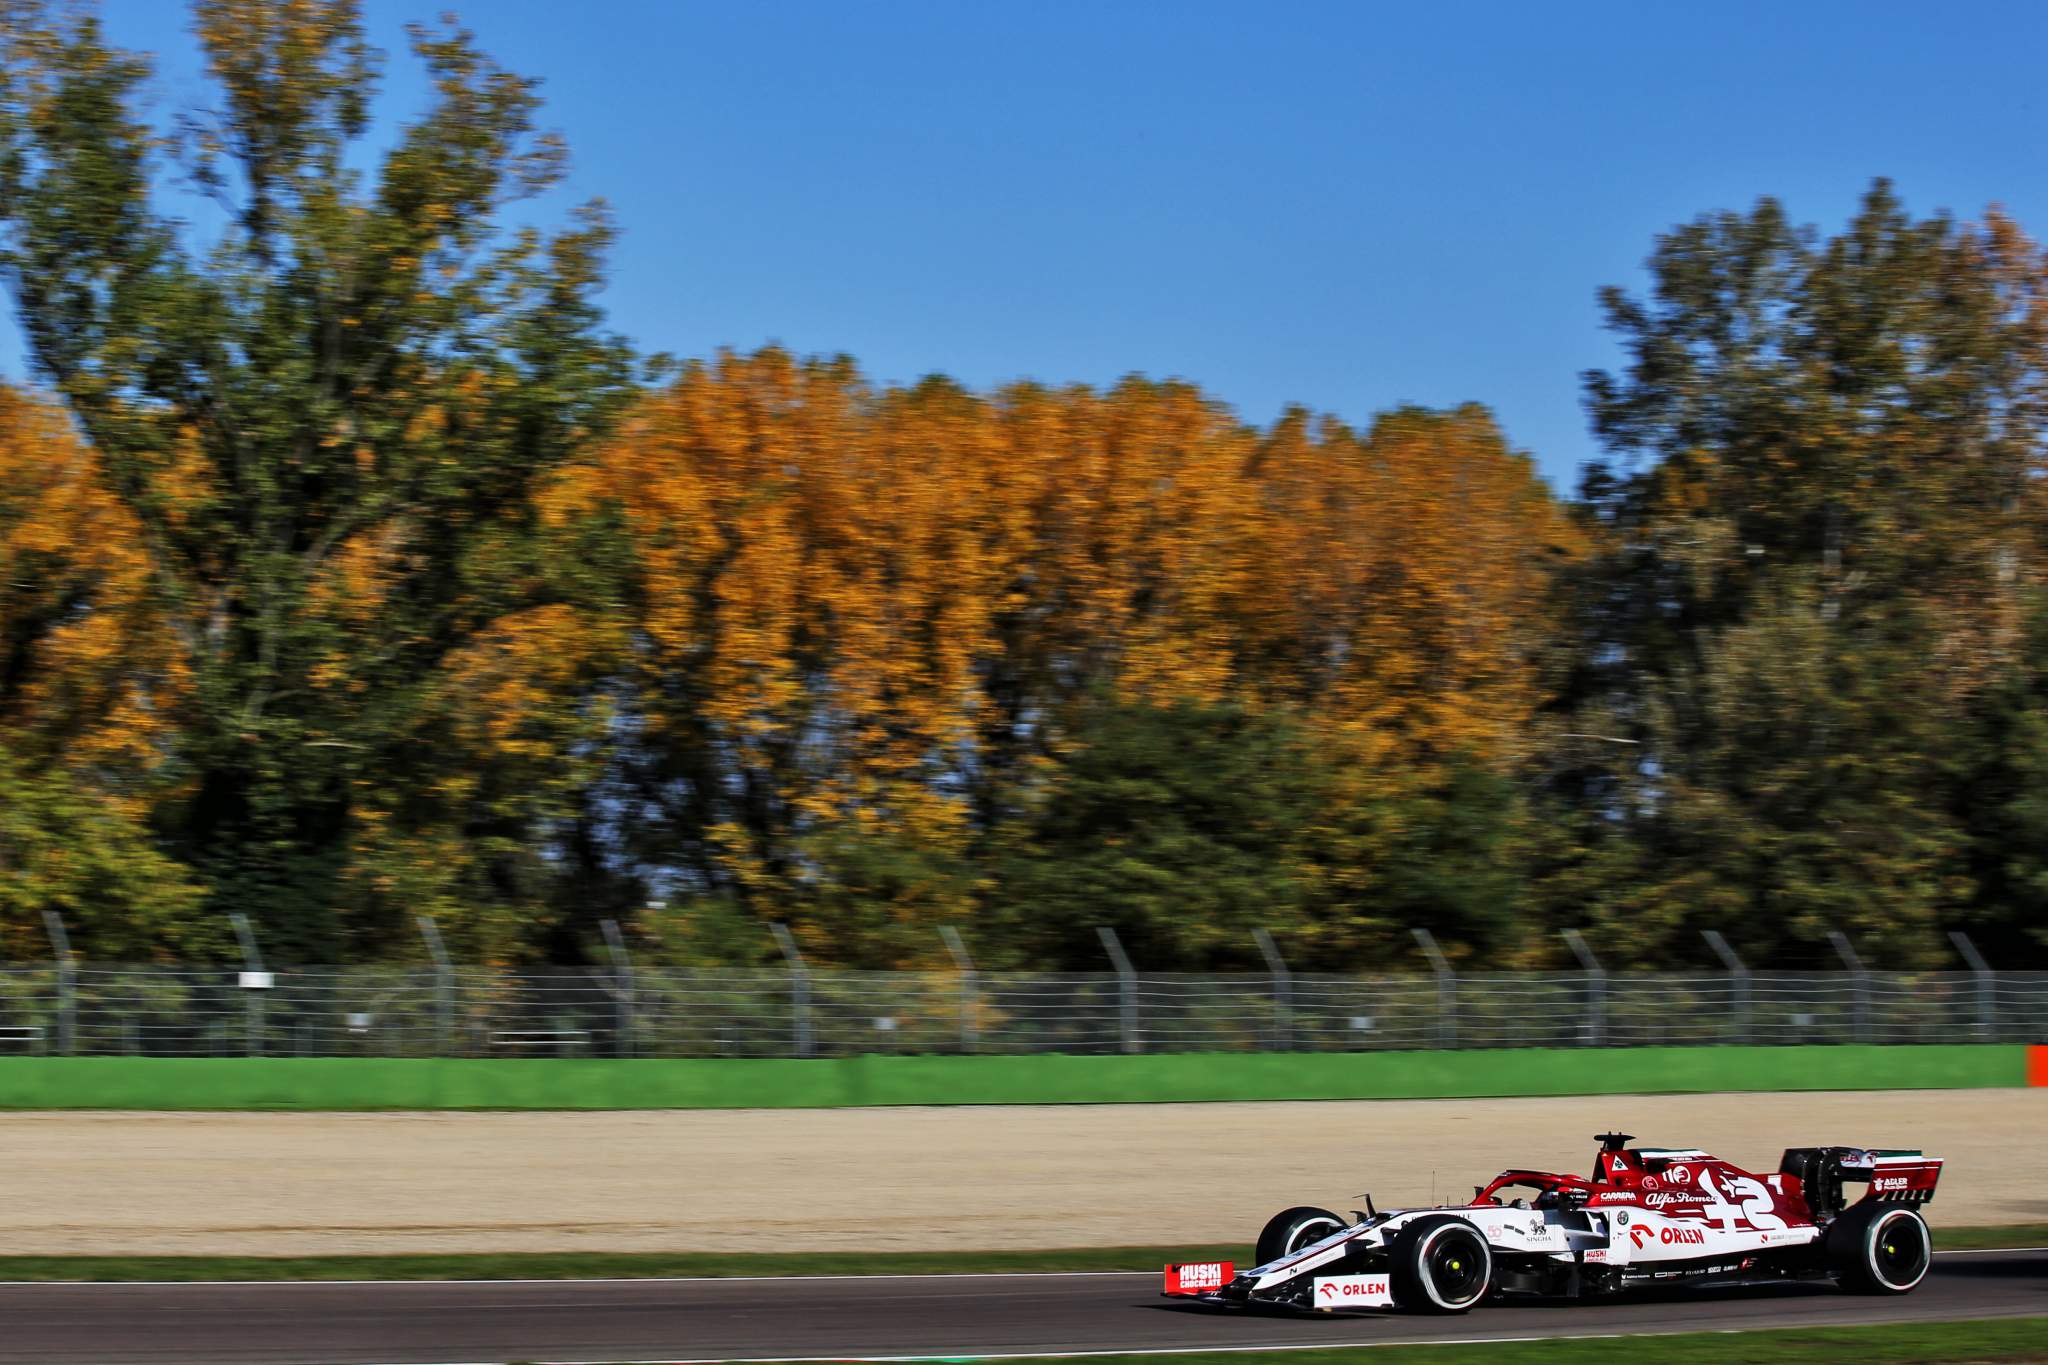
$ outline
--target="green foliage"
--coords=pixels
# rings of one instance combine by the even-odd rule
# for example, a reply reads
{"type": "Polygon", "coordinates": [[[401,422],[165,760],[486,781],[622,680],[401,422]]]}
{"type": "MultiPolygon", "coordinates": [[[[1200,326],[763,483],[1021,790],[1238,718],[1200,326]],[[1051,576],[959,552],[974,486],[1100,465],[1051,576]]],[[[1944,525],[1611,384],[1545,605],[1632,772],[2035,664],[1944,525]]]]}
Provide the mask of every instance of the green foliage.
{"type": "Polygon", "coordinates": [[[548,599],[553,585],[533,554],[531,493],[608,421],[628,386],[625,348],[601,332],[594,297],[611,225],[597,204],[555,235],[500,230],[501,208],[558,180],[562,148],[535,128],[535,84],[497,68],[458,27],[413,30],[413,51],[432,77],[434,97],[367,174],[354,170],[349,147],[365,133],[376,68],[352,0],[283,5],[200,0],[194,21],[221,104],[183,120],[174,166],[140,112],[147,62],[107,45],[92,13],[10,4],[0,76],[0,256],[37,368],[70,407],[146,545],[156,587],[193,671],[176,758],[181,799],[164,813],[173,846],[208,878],[213,905],[247,907],[280,953],[325,956],[387,938],[397,915],[375,876],[350,871],[395,846],[470,859],[463,895],[531,907],[532,892],[498,848],[537,842],[536,820],[484,782],[465,789],[459,775],[483,758],[448,745],[440,674],[499,620],[548,599]],[[157,208],[174,173],[215,199],[223,222],[210,249],[157,208]]]}
{"type": "Polygon", "coordinates": [[[1983,689],[2010,669],[2023,592],[2041,564],[2039,479],[2048,406],[2048,346],[2038,253],[2003,219],[1968,228],[1941,217],[1915,222],[1880,182],[1852,223],[1832,240],[1792,228],[1774,203],[1699,220],[1659,242],[1649,301],[1604,296],[1633,361],[1625,374],[1587,376],[1595,429],[1617,454],[1655,460],[1632,475],[1592,469],[1584,493],[1603,551],[1580,572],[1561,738],[1549,746],[1544,780],[1570,811],[1579,847],[1555,857],[1604,941],[1645,962],[1688,956],[1702,927],[1726,928],[1758,966],[1832,960],[1824,935],[1839,928],[1887,962],[1934,962],[1948,955],[1939,933],[1971,901],[1966,825],[1944,759],[1968,738],[1961,720],[1983,689]]]}
{"type": "Polygon", "coordinates": [[[1231,961],[1257,961],[1252,928],[1288,929],[1304,915],[1308,893],[1303,834],[1315,817],[1322,772],[1298,730],[1277,715],[1253,715],[1237,707],[1097,705],[1076,729],[1075,746],[1032,800],[995,880],[1000,890],[988,914],[1003,926],[999,937],[1023,964],[1059,963],[1105,969],[1098,925],[1115,930],[1131,957],[1151,970],[1186,970],[1231,961]]]}
{"type": "Polygon", "coordinates": [[[10,957],[43,958],[50,955],[43,916],[53,911],[63,917],[76,952],[131,961],[168,957],[202,959],[216,955],[229,941],[225,922],[211,923],[196,914],[204,893],[183,868],[156,849],[148,831],[113,802],[81,788],[62,769],[38,772],[0,746],[0,941],[10,957]]]}
{"type": "Polygon", "coordinates": [[[1165,706],[1097,701],[1075,729],[1074,745],[1029,795],[1021,820],[1006,829],[976,927],[1020,964],[1100,971],[1105,959],[1097,927],[1113,928],[1134,960],[1152,970],[1261,969],[1252,931],[1268,929],[1297,967],[1343,969],[1410,961],[1409,926],[1429,925],[1460,953],[1485,957],[1504,947],[1513,931],[1521,872],[1512,850],[1521,835],[1520,804],[1511,783],[1472,764],[1452,764],[1441,782],[1425,785],[1410,772],[1365,770],[1337,759],[1288,713],[1182,703],[1165,706]]]}

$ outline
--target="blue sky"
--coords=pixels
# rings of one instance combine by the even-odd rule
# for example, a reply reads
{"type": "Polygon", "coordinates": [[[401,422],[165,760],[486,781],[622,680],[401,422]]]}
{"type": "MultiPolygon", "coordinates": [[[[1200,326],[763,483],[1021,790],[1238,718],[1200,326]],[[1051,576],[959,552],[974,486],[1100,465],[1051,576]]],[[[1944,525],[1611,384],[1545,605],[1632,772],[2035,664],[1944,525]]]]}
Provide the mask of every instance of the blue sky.
{"type": "MultiPolygon", "coordinates": [[[[1559,5],[900,3],[495,0],[458,7],[489,50],[514,69],[546,78],[547,121],[570,139],[575,175],[558,203],[603,194],[624,228],[608,302],[616,325],[644,348],[692,355],[775,340],[801,352],[848,352],[884,381],[943,371],[980,387],[1016,377],[1103,384],[1131,371],[1188,377],[1261,423],[1295,401],[1357,421],[1396,403],[1486,402],[1561,488],[1595,452],[1579,402],[1578,372],[1616,362],[1594,302],[1600,284],[1636,285],[1654,234],[1697,213],[1777,194],[1801,220],[1838,223],[1874,174],[1894,177],[1911,207],[1973,216],[1994,201],[2048,235],[2048,95],[2040,91],[2048,8],[2039,4],[1559,5]]],[[[111,0],[105,14],[117,40],[161,53],[160,108],[203,101],[182,7],[165,0],[111,0]]],[[[387,87],[399,108],[420,98],[400,28],[443,5],[370,0],[369,24],[392,55],[387,87]]],[[[19,338],[0,333],[0,372],[22,373],[19,338]]]]}

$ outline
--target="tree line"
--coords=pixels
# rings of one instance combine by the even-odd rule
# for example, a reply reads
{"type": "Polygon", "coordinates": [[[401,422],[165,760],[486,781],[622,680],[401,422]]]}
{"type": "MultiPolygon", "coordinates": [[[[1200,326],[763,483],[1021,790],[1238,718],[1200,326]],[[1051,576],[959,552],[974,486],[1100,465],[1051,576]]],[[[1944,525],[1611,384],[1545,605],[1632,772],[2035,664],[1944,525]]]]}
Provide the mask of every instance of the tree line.
{"type": "Polygon", "coordinates": [[[500,68],[452,21],[411,35],[434,98],[370,154],[375,52],[350,0],[199,0],[192,11],[219,105],[152,123],[146,59],[114,46],[91,11],[9,4],[0,72],[0,254],[37,383],[0,392],[0,956],[45,957],[43,911],[63,913],[79,950],[102,959],[223,956],[241,910],[279,961],[417,956],[413,916],[430,913],[459,953],[495,962],[586,960],[616,918],[644,953],[679,963],[764,960],[782,921],[816,962],[884,968],[943,965],[949,926],[988,964],[1101,969],[1100,924],[1151,970],[1255,968],[1260,927],[1301,970],[1408,966],[1419,926],[1471,968],[1555,965],[1575,927],[1612,968],[1707,961],[1699,931],[1721,929],[1756,968],[1831,963],[1830,929],[1883,965],[1946,965],[1957,928],[2004,966],[2048,957],[2048,597],[2043,590],[2048,260],[2009,218],[1914,217],[1882,181],[1839,233],[1796,227],[1773,200],[1683,224],[1654,243],[1646,292],[1602,295],[1627,363],[1585,378],[1586,408],[1608,457],[1561,499],[1481,406],[1387,411],[1359,427],[1302,410],[1253,426],[1192,384],[1131,378],[1110,387],[875,385],[849,360],[760,351],[680,364],[638,357],[597,307],[612,223],[595,203],[552,232],[519,226],[513,204],[560,181],[564,150],[540,128],[535,83],[500,68]]]}

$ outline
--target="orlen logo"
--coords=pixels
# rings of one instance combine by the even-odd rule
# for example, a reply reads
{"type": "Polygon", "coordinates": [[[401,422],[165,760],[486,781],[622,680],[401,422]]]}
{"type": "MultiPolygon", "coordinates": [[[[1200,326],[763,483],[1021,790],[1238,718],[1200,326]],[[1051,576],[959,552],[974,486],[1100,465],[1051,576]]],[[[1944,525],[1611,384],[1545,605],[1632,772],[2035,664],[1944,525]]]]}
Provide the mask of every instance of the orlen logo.
{"type": "Polygon", "coordinates": [[[1659,1242],[1665,1245],[1691,1244],[1704,1244],[1705,1240],[1703,1229],[1680,1227],[1666,1227],[1660,1230],[1638,1224],[1630,1229],[1631,1240],[1637,1249],[1641,1249],[1646,1243],[1659,1242]]]}
{"type": "Polygon", "coordinates": [[[1393,1303],[1389,1278],[1383,1275],[1353,1275],[1319,1278],[1314,1281],[1314,1301],[1317,1308],[1372,1307],[1390,1307],[1393,1303]]]}

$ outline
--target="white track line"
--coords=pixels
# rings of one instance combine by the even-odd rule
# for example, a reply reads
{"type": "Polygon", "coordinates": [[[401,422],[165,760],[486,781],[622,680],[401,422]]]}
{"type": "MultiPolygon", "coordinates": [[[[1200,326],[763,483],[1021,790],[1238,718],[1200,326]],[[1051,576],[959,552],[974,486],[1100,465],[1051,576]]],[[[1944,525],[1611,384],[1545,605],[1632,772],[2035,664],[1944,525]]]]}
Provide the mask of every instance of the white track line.
{"type": "MultiPolygon", "coordinates": [[[[1656,1328],[1643,1331],[1340,1342],[1325,1341],[1241,1346],[1192,1346],[995,1353],[951,1353],[947,1354],[670,1358],[621,1361],[611,1358],[575,1361],[541,1361],[536,1365],[932,1365],[1042,1359],[1087,1359],[1114,1356],[1159,1357],[1194,1354],[1265,1354],[1323,1350],[1360,1350],[1606,1340],[1683,1335],[1740,1335],[1762,1331],[1796,1330],[1817,1324],[1771,1323],[1728,1329],[1656,1328]]],[[[1972,1315],[1956,1319],[1912,1319],[1913,1324],[1955,1321],[1985,1321],[2036,1315],[2031,1308],[2010,1312],[1972,1315]]],[[[508,1365],[503,1361],[476,1361],[465,1365],[508,1365]]],[[[425,1365],[417,1362],[392,1362],[387,1365],[425,1365]]]]}

